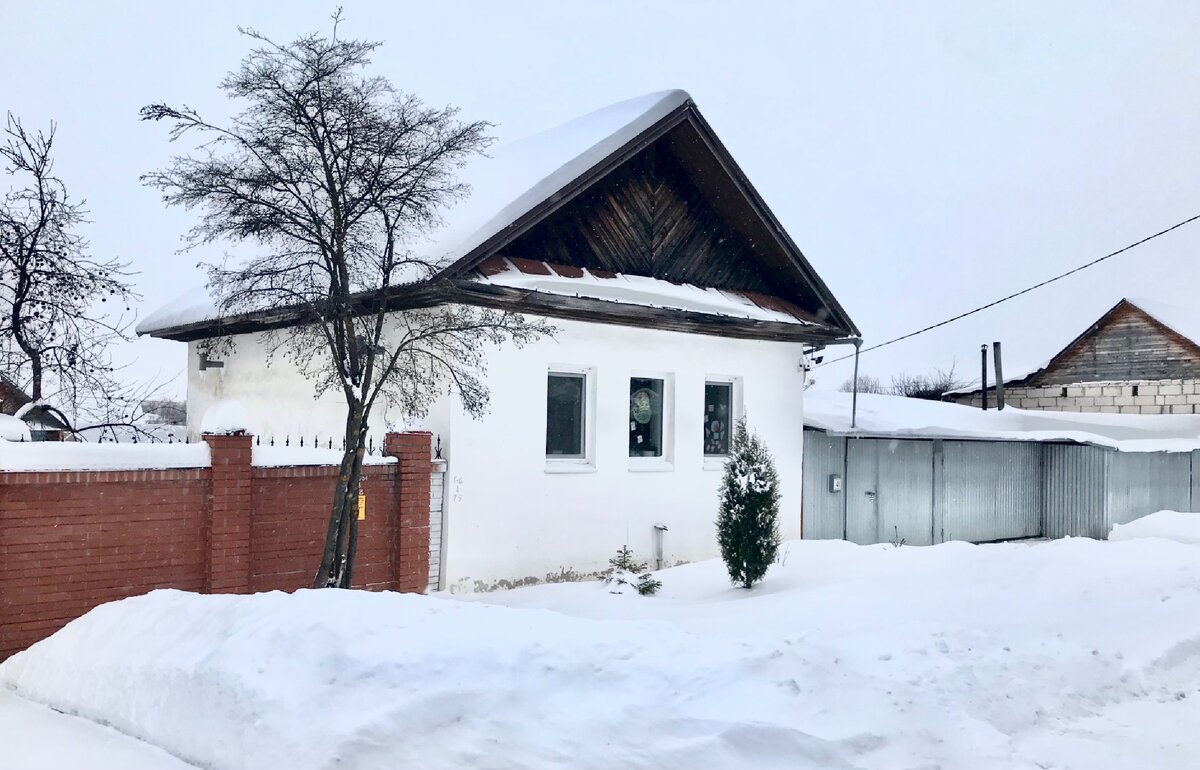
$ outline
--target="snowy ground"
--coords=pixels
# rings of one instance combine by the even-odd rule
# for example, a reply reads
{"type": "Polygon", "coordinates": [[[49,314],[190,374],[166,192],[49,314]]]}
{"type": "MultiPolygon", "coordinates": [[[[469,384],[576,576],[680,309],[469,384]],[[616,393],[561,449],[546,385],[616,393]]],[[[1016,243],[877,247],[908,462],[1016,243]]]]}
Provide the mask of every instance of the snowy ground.
{"type": "Polygon", "coordinates": [[[679,768],[1191,768],[1200,766],[1200,743],[1193,737],[1200,718],[1200,547],[1155,538],[1110,542],[1075,540],[980,546],[952,543],[927,548],[796,542],[785,545],[786,560],[752,591],[730,588],[718,561],[659,572],[664,588],[659,596],[612,595],[597,583],[553,585],[454,599],[335,591],[209,597],[166,590],[100,608],[45,642],[0,666],[0,682],[24,695],[110,724],[210,768],[580,767],[679,768]]]}
{"type": "Polygon", "coordinates": [[[58,713],[47,707],[22,698],[4,688],[0,688],[0,768],[27,770],[194,770],[194,766],[184,763],[160,749],[122,734],[112,729],[78,717],[58,713]]]}

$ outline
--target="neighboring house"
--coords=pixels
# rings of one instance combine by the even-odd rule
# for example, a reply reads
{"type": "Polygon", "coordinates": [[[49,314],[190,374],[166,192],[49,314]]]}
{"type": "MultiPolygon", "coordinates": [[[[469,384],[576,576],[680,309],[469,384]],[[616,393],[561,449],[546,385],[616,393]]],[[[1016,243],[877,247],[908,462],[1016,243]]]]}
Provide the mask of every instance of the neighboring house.
{"type": "MultiPolygon", "coordinates": [[[[70,434],[69,428],[63,420],[45,407],[36,405],[21,412],[21,418],[29,428],[32,440],[39,441],[64,441],[70,434]]],[[[29,395],[13,381],[0,374],[0,414],[15,415],[32,401],[29,395]]]]}
{"type": "MultiPolygon", "coordinates": [[[[1051,358],[1045,365],[1033,371],[1005,379],[1005,404],[1025,409],[1146,414],[1193,414],[1200,405],[1200,311],[1171,306],[1153,301],[1123,299],[1051,358]]],[[[979,407],[983,401],[979,385],[947,393],[943,399],[979,407]]],[[[995,386],[986,388],[990,407],[996,406],[995,386]]]]}
{"type": "MultiPolygon", "coordinates": [[[[664,563],[714,557],[717,492],[734,422],[745,414],[775,455],[782,486],[782,535],[799,537],[805,348],[858,335],[856,327],[763,202],[685,92],[673,90],[624,102],[500,149],[463,172],[474,194],[447,213],[447,224],[425,247],[446,266],[433,282],[393,289],[387,296],[395,309],[461,302],[551,318],[559,333],[522,349],[511,346],[488,351],[490,413],[476,422],[448,395],[419,426],[438,435],[447,462],[441,585],[453,588],[487,588],[513,581],[554,579],[597,572],[626,543],[642,558],[654,558],[655,537],[662,537],[664,563]]],[[[222,398],[239,401],[260,436],[340,438],[345,406],[335,394],[314,398],[314,388],[281,355],[269,364],[260,332],[296,324],[286,309],[217,319],[209,302],[190,307],[174,305],[145,319],[138,332],[189,343],[188,422],[194,432],[208,407],[222,398]],[[232,334],[237,345],[219,363],[199,355],[198,341],[232,334]]],[[[377,407],[369,427],[376,440],[403,418],[377,407]]]]}
{"type": "Polygon", "coordinates": [[[186,402],[164,399],[144,400],[139,407],[147,423],[154,425],[187,425],[187,415],[186,402]]]}

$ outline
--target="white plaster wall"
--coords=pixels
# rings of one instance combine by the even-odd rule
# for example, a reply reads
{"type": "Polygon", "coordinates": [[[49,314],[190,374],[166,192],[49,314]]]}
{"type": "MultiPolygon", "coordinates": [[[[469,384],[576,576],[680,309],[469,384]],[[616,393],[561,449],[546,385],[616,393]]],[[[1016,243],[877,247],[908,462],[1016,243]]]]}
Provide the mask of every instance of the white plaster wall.
{"type": "Polygon", "coordinates": [[[653,525],[666,524],[665,555],[668,564],[717,556],[714,523],[721,472],[719,463],[705,462],[701,448],[705,376],[740,376],[742,397],[750,426],[759,432],[775,456],[782,486],[781,528],[784,538],[800,537],[803,372],[801,344],[751,341],[555,320],[559,335],[523,349],[509,347],[489,353],[492,407],[488,416],[476,422],[452,406],[447,484],[445,585],[456,591],[493,586],[501,581],[541,580],[565,570],[583,574],[601,570],[619,547],[627,543],[641,559],[653,560],[653,525]],[[548,473],[545,452],[547,371],[554,365],[590,366],[595,378],[594,467],[579,473],[548,473]],[[633,471],[627,454],[629,377],[636,373],[674,375],[674,444],[671,470],[633,471]]]}
{"type": "MultiPolygon", "coordinates": [[[[267,440],[272,436],[280,443],[288,436],[294,444],[303,435],[307,446],[316,435],[323,446],[331,436],[335,447],[340,446],[345,424],[345,403],[341,391],[329,391],[316,398],[313,383],[301,375],[285,356],[278,353],[272,361],[268,356],[268,348],[259,334],[235,335],[233,353],[213,357],[224,362],[223,368],[200,371],[197,343],[189,343],[187,409],[189,434],[196,439],[206,409],[216,400],[233,399],[243,403],[250,422],[247,429],[267,440]]],[[[405,427],[401,418],[377,407],[369,418],[369,433],[377,445],[381,443],[389,423],[398,429],[405,427]]],[[[447,405],[439,404],[430,418],[410,427],[444,431],[448,418],[447,405]]]]}
{"type": "MultiPolygon", "coordinates": [[[[740,378],[740,395],[750,423],[775,455],[782,486],[781,528],[784,538],[800,537],[803,372],[800,367],[803,346],[554,320],[559,335],[519,350],[511,346],[488,351],[491,412],[481,420],[470,419],[453,398],[442,399],[425,419],[411,425],[381,409],[372,415],[369,429],[379,443],[388,428],[421,428],[441,435],[448,466],[445,482],[445,555],[443,585],[460,591],[530,578],[541,580],[566,570],[585,575],[602,569],[620,546],[627,543],[642,560],[653,561],[653,525],[666,524],[665,559],[668,564],[717,556],[714,522],[721,464],[703,460],[702,443],[703,384],[708,376],[740,378]],[[552,364],[591,367],[594,379],[594,467],[583,473],[548,473],[545,454],[546,376],[552,364]],[[634,471],[627,456],[629,376],[665,374],[673,376],[673,444],[670,470],[634,471]]],[[[345,407],[339,393],[331,392],[315,400],[313,386],[280,355],[268,366],[266,349],[258,335],[240,335],[223,368],[199,372],[196,344],[189,345],[188,420],[194,435],[206,408],[218,398],[237,399],[246,407],[252,433],[268,436],[341,441],[345,407]]]]}

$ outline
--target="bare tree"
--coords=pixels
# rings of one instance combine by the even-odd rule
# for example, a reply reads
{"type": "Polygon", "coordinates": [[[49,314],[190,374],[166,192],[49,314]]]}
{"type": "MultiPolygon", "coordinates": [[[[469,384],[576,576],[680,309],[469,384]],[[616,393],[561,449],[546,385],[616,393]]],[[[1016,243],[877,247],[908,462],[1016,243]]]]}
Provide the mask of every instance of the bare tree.
{"type": "Polygon", "coordinates": [[[473,417],[487,411],[484,348],[506,342],[523,344],[553,330],[543,322],[504,312],[454,305],[402,311],[387,310],[389,288],[434,277],[442,265],[405,247],[438,222],[440,209],[469,192],[456,178],[456,170],[488,145],[487,123],[459,121],[455,108],[431,108],[364,70],[379,43],[338,39],[339,10],[330,36],[311,34],[281,45],[252,30],[241,30],[256,46],[220,84],[227,96],[246,103],[245,109],[223,125],[207,121],[191,109],[155,104],[142,108],[142,119],[170,121],[172,141],[193,133],[201,140],[195,155],[175,158],[168,168],[146,175],[143,181],[163,191],[166,204],[202,208],[202,219],[187,235],[191,246],[226,239],[254,244],[260,253],[239,266],[208,265],[209,285],[223,314],[289,306],[298,322],[289,329],[264,334],[271,351],[280,351],[314,382],[317,395],[333,388],[346,400],[345,447],[330,513],[325,546],[313,586],[351,587],[357,536],[356,505],[370,413],[382,401],[411,416],[421,416],[450,386],[473,417]]]}
{"type": "MultiPolygon", "coordinates": [[[[857,392],[867,394],[887,394],[888,391],[878,378],[870,375],[860,374],[857,379],[857,392]]],[[[853,379],[848,379],[837,388],[841,392],[851,392],[855,390],[854,385],[855,383],[853,379]]]]}
{"type": "Polygon", "coordinates": [[[933,373],[922,375],[910,375],[902,373],[892,378],[891,392],[895,395],[928,400],[940,400],[945,393],[965,385],[955,374],[956,365],[952,365],[949,370],[936,369],[933,373]]]}
{"type": "Polygon", "coordinates": [[[5,172],[16,181],[0,201],[0,374],[28,394],[33,404],[57,417],[71,432],[100,434],[119,425],[136,429],[135,406],[149,390],[119,382],[110,355],[111,344],[128,339],[130,303],[136,298],[128,284],[127,264],[95,257],[78,231],[87,221],[83,202],[72,199],[63,180],[54,173],[53,153],[56,128],[53,122],[47,131],[30,132],[11,112],[7,116],[0,156],[5,172]]]}

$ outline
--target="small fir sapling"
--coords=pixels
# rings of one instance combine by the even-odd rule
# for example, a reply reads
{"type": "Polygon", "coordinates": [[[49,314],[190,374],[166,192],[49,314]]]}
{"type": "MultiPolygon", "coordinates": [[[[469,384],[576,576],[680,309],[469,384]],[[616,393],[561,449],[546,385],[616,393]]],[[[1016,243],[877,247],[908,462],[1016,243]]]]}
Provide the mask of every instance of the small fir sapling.
{"type": "Polygon", "coordinates": [[[617,555],[609,560],[610,569],[605,572],[604,583],[614,587],[611,593],[624,593],[621,586],[629,586],[636,590],[639,595],[651,595],[655,593],[662,587],[662,583],[651,576],[646,562],[639,562],[634,559],[633,552],[627,545],[618,550],[617,555]]]}
{"type": "Polygon", "coordinates": [[[756,434],[748,432],[744,419],[737,424],[730,456],[726,464],[720,492],[720,504],[717,523],[719,545],[732,582],[750,588],[763,577],[776,558],[780,543],[778,527],[778,479],[772,456],[756,434]]]}

